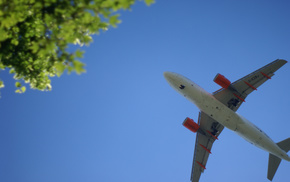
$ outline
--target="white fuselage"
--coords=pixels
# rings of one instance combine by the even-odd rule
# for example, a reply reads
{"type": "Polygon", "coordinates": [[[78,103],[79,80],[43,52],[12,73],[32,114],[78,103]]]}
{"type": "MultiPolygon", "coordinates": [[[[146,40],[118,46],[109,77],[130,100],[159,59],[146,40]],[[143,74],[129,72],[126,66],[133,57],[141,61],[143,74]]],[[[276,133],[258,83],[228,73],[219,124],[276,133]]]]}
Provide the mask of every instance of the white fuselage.
{"type": "Polygon", "coordinates": [[[175,73],[169,72],[165,72],[164,75],[166,79],[173,88],[193,103],[202,111],[215,120],[224,126],[233,131],[242,137],[249,142],[262,149],[267,151],[272,154],[280,158],[285,160],[290,161],[290,158],[285,151],[284,151],[270,138],[260,129],[252,123],[217,100],[213,95],[209,93],[187,78],[175,73]]]}

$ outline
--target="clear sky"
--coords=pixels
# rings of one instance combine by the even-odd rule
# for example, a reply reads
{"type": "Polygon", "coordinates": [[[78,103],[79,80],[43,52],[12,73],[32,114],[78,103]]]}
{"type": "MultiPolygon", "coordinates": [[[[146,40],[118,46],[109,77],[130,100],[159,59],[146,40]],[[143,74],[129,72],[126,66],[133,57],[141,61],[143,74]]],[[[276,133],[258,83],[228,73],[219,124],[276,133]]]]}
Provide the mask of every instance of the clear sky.
{"type": "MultiPolygon", "coordinates": [[[[7,86],[1,90],[0,109],[0,181],[7,182],[134,182],[172,182],[189,181],[196,135],[181,125],[186,116],[197,120],[199,109],[173,90],[167,83],[163,76],[163,71],[171,71],[179,73],[191,79],[209,92],[213,92],[221,88],[212,81],[217,72],[225,75],[229,80],[234,81],[279,58],[290,60],[290,3],[286,0],[275,1],[271,0],[246,0],[242,1],[220,0],[197,1],[193,0],[157,0],[150,8],[139,2],[132,7],[132,11],[121,12],[122,23],[117,27],[94,37],[94,43],[89,47],[84,47],[86,52],[83,59],[86,64],[87,73],[80,76],[73,74],[52,79],[53,91],[43,92],[28,89],[26,93],[21,95],[15,93],[14,81],[7,72],[1,72],[1,77],[7,86]]],[[[204,173],[199,181],[233,181],[237,182],[252,181],[267,181],[268,153],[250,144],[229,130],[225,128],[218,140],[214,145],[204,173]]],[[[262,129],[276,142],[290,137],[290,124],[289,113],[290,67],[289,63],[276,72],[275,76],[250,95],[238,111],[242,115],[262,129]]],[[[290,163],[283,160],[273,180],[281,182],[289,180],[290,163]]]]}

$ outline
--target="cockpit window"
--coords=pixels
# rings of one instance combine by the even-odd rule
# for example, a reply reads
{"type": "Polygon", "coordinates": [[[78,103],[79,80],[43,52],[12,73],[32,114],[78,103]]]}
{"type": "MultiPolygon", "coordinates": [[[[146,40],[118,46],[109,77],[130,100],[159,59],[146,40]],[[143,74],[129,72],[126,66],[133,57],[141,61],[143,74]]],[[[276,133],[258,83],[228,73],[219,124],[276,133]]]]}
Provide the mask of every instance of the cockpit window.
{"type": "Polygon", "coordinates": [[[179,87],[180,89],[184,89],[186,87],[184,85],[180,85],[179,87]]]}

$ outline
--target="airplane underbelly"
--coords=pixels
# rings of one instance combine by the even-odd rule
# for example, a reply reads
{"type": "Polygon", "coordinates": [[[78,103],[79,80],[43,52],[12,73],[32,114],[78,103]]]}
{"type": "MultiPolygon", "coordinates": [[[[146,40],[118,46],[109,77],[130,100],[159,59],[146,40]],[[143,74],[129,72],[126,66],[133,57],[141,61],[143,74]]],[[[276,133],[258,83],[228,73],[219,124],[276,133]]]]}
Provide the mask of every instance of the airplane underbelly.
{"type": "Polygon", "coordinates": [[[244,123],[242,124],[237,125],[237,129],[235,132],[247,141],[256,146],[273,154],[280,157],[281,153],[284,153],[276,144],[271,138],[266,135],[263,131],[253,124],[241,116],[240,119],[242,119],[244,123]]]}
{"type": "Polygon", "coordinates": [[[235,113],[219,101],[214,98],[213,96],[206,94],[207,95],[203,95],[203,100],[202,105],[200,109],[209,116],[224,126],[231,130],[235,131],[237,127],[237,117],[235,113]]]}
{"type": "Polygon", "coordinates": [[[215,120],[224,126],[231,130],[235,132],[247,141],[256,146],[273,154],[277,156],[285,155],[283,151],[272,141],[272,139],[267,136],[263,131],[243,117],[237,113],[231,110],[213,97],[207,94],[203,96],[202,104],[198,106],[202,111],[215,120]]]}

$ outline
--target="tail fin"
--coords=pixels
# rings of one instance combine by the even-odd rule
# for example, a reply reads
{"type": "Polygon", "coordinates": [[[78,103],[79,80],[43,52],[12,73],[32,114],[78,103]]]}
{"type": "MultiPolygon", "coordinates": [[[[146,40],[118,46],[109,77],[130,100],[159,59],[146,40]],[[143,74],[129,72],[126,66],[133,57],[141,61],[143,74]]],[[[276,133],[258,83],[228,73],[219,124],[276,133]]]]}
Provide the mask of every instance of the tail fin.
{"type": "MultiPolygon", "coordinates": [[[[281,159],[272,154],[269,154],[268,171],[267,179],[268,178],[271,182],[278,168],[281,161],[281,159]]],[[[290,149],[290,138],[289,138],[287,139],[286,139],[276,144],[280,147],[280,148],[286,152],[288,152],[290,149]]]]}

